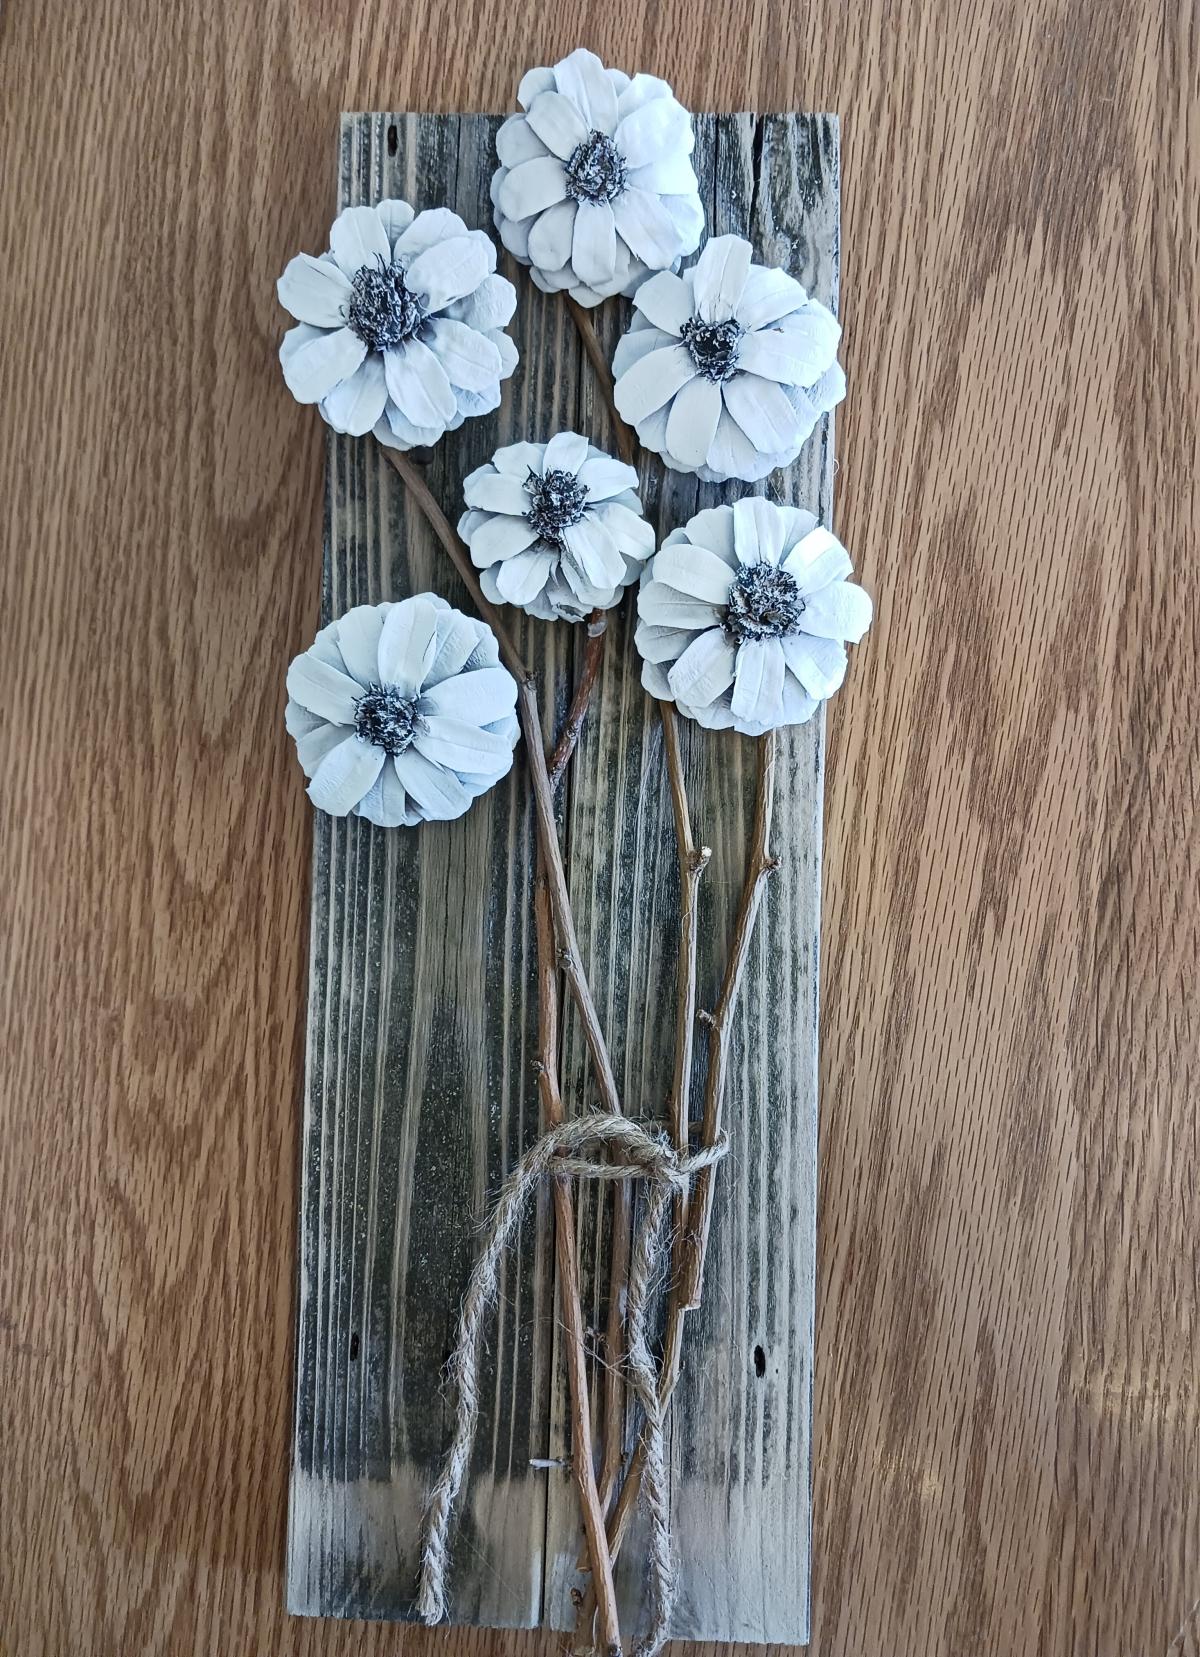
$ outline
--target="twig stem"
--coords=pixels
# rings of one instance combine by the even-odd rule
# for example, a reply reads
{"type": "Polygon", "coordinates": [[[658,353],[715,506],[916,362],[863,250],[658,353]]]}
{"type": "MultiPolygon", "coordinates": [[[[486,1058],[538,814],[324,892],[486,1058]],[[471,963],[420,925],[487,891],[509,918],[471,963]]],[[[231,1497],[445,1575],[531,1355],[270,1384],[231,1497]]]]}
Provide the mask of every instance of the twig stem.
{"type": "Polygon", "coordinates": [[[595,610],[586,622],[587,641],[570,708],[549,762],[551,787],[556,789],[566,770],[584,724],[601,663],[607,635],[607,616],[603,610],[595,610]]]}
{"type": "MultiPolygon", "coordinates": [[[[772,732],[758,739],[757,789],[746,874],[736,917],[731,949],[716,1007],[706,1020],[709,1027],[709,1058],[701,1132],[701,1145],[714,1144],[721,1127],[731,1028],[765,884],[779,862],[768,851],[774,804],[776,741],[772,732]]],[[[697,1176],[685,1225],[679,1235],[679,1254],[667,1310],[660,1375],[660,1400],[665,1414],[679,1377],[686,1315],[699,1304],[711,1219],[714,1188],[711,1168],[703,1168],[697,1176]]],[[[640,1439],[616,1505],[607,1521],[610,1556],[615,1562],[636,1504],[645,1462],[645,1441],[640,1439]]]]}
{"type": "MultiPolygon", "coordinates": [[[[596,1602],[601,1639],[606,1650],[620,1649],[620,1635],[612,1568],[592,1457],[592,1430],[576,1242],[572,1182],[569,1176],[555,1175],[552,1184],[555,1213],[555,1246],[560,1278],[560,1299],[566,1339],[566,1355],[571,1411],[571,1465],[578,1492],[591,1570],[591,1587],[596,1602]]],[[[538,1080],[545,1126],[559,1126],[564,1117],[559,1079],[557,971],[553,946],[553,922],[540,849],[534,897],[538,961],[538,1019],[539,1041],[538,1080]]]]}

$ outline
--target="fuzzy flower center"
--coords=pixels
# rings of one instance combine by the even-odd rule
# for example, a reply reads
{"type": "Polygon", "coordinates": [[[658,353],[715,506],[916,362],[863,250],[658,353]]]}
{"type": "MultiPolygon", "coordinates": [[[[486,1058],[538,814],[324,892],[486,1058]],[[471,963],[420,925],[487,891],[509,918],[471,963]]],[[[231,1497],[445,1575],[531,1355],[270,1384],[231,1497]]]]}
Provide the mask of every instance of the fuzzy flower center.
{"type": "Polygon", "coordinates": [[[405,751],[413,741],[420,723],[416,710],[416,698],[407,698],[395,687],[374,684],[368,687],[356,703],[355,714],[355,730],[360,739],[382,749],[387,754],[393,757],[405,751]]]}
{"type": "Polygon", "coordinates": [[[565,530],[579,523],[584,516],[588,490],[573,473],[561,469],[539,474],[530,468],[524,487],[531,500],[524,515],[542,541],[561,549],[565,530]]]}
{"type": "Polygon", "coordinates": [[[425,311],[406,285],[403,266],[398,262],[386,265],[382,255],[376,255],[376,262],[362,266],[352,277],[348,324],[352,331],[372,350],[380,351],[403,344],[415,336],[425,320],[425,311]]]}
{"type": "Polygon", "coordinates": [[[611,202],[625,189],[627,169],[625,160],[611,137],[593,129],[569,156],[565,168],[568,194],[574,201],[611,202]]]}
{"type": "Polygon", "coordinates": [[[786,570],[764,562],[739,567],[730,590],[724,624],[725,631],[737,642],[783,637],[796,631],[805,606],[796,578],[786,570]]]}
{"type": "Polygon", "coordinates": [[[681,328],[681,337],[691,356],[698,373],[711,381],[719,383],[730,379],[737,369],[741,341],[745,331],[737,321],[732,319],[709,323],[694,315],[681,328]]]}

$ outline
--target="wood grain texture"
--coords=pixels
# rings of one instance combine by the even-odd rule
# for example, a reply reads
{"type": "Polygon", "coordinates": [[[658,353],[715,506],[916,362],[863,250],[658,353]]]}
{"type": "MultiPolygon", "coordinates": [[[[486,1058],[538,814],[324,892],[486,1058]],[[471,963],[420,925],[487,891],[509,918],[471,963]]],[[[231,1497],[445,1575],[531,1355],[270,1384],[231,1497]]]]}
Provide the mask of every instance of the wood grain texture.
{"type": "Polygon", "coordinates": [[[1200,665],[1196,468],[1200,306],[1200,42],[1194,8],[1065,0],[731,1],[720,22],[685,0],[385,8],[345,1],[11,3],[0,20],[5,189],[0,194],[0,486],[2,1007],[0,1177],[0,1641],[7,1657],[264,1652],[319,1657],[551,1657],[558,1635],[466,1632],[288,1618],[283,1609],[310,815],[282,726],[281,667],[312,633],[325,448],[315,420],[281,394],[273,281],[292,251],[319,241],[335,205],[328,159],[341,108],[508,108],[519,71],[584,41],[613,61],[664,73],[693,108],[832,108],[842,115],[848,401],[838,418],[838,525],[877,601],[877,622],[830,717],[827,751],[812,1636],[818,1657],[1189,1657],[1200,1649],[1200,1345],[1196,1250],[1200,665]]]}
{"type": "MultiPolygon", "coordinates": [[[[423,1502],[448,1443],[452,1401],[440,1383],[483,1219],[501,1182],[540,1128],[532,1061],[536,1046],[529,782],[522,761],[476,813],[412,836],[320,817],[315,828],[301,1196],[296,1420],[289,1531],[288,1605],[298,1613],[412,1618],[423,1502]]],[[[776,790],[780,865],[752,952],[732,1041],[729,1174],[717,1180],[707,1298],[693,1325],[671,1425],[671,1508],[680,1562],[676,1631],[712,1639],[803,1640],[808,1633],[816,1132],[816,1042],[823,720],[780,735],[776,790]]],[[[641,689],[631,604],[614,614],[597,695],[563,793],[561,818],[577,926],[629,1115],[663,1123],[671,1076],[678,890],[676,841],[657,710],[641,689]]],[[[571,1446],[558,1284],[551,1279],[552,1218],[544,1201],[507,1261],[481,1386],[482,1412],[471,1477],[459,1506],[448,1616],[453,1623],[574,1628],[581,1538],[576,1491],[566,1468],[531,1470],[530,1459],[566,1461],[571,1446]]],[[[821,117],[697,117],[696,169],[713,233],[742,232],[828,304],[838,302],[837,123],[821,117]]],[[[351,606],[430,589],[473,608],[433,538],[372,444],[329,436],[323,624],[351,606]]],[[[461,479],[502,443],[575,428],[612,447],[605,404],[563,307],[508,266],[521,298],[511,330],[521,360],[497,416],[471,421],[436,448],[429,483],[453,518],[461,508],[461,479]]],[[[488,224],[496,117],[348,115],[340,140],[339,206],[400,195],[418,204],[448,203],[470,224],[488,224]]],[[[753,743],[683,725],[682,744],[694,821],[712,850],[700,911],[699,991],[714,1004],[746,866],[756,761],[753,743]]],[[[581,631],[527,624],[517,642],[559,718],[571,691],[581,631]]],[[[648,458],[642,491],[660,539],[698,510],[744,494],[671,474],[648,458]]],[[[828,419],[771,492],[829,517],[834,453],[828,419]]],[[[592,1327],[607,1323],[607,1215],[594,1190],[577,1193],[592,1327]]],[[[598,1104],[581,1033],[574,1018],[566,1024],[563,1090],[577,1112],[598,1104]]],[[[644,1612],[643,1546],[635,1535],[621,1560],[622,1627],[632,1636],[644,1612]]],[[[630,309],[612,304],[599,317],[610,351],[630,309]]]]}

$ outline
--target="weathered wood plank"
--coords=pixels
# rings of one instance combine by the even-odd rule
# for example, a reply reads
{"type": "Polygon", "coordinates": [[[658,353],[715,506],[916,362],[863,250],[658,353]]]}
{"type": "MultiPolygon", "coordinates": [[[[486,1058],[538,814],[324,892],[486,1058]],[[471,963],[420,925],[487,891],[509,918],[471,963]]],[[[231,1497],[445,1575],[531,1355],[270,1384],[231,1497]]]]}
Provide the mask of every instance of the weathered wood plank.
{"type": "MultiPolygon", "coordinates": [[[[528,897],[532,844],[521,765],[461,822],[407,835],[318,818],[315,833],[309,1036],[304,1134],[296,1429],[289,1544],[289,1603],[297,1612],[402,1617],[411,1614],[421,1500],[444,1445],[447,1404],[439,1383],[475,1241],[474,1218],[538,1125],[533,1059],[533,946],[528,897]]],[[[778,818],[784,865],[772,885],[738,1025],[730,1092],[731,1164],[719,1182],[705,1307],[694,1317],[671,1437],[675,1523],[682,1564],[678,1632],[699,1637],[781,1641],[806,1637],[815,1165],[815,1035],[822,729],[817,723],[782,740],[778,818]]],[[[631,1113],[658,1116],[669,1080],[677,881],[658,724],[640,689],[628,605],[616,622],[565,810],[568,864],[580,933],[631,1113]]],[[[556,1346],[548,1208],[541,1206],[508,1268],[485,1381],[487,1400],[455,1552],[452,1620],[509,1626],[572,1623],[579,1528],[569,1476],[529,1470],[529,1459],[565,1453],[566,1395],[556,1346]]],[[[828,118],[701,117],[696,157],[713,231],[739,229],[828,301],[837,301],[837,133],[828,118]]],[[[430,586],[465,606],[465,595],[370,444],[331,438],[323,614],[430,586]]],[[[521,277],[514,330],[522,360],[499,413],[449,436],[430,461],[430,487],[455,517],[461,477],[501,443],[573,426],[606,441],[607,425],[564,309],[521,277]]],[[[449,201],[469,222],[487,225],[494,118],[349,116],[343,125],[339,202],[402,194],[420,205],[449,201]]],[[[715,852],[702,897],[701,991],[712,998],[740,883],[753,768],[751,744],[686,727],[684,744],[697,831],[715,852]]],[[[645,467],[646,496],[663,534],[702,505],[738,496],[661,470],[645,467]]],[[[526,624],[523,647],[545,683],[544,706],[562,708],[577,640],[565,629],[526,624]]],[[[829,513],[833,445],[827,428],[774,484],[779,496],[829,513]]],[[[603,1328],[604,1223],[587,1196],[578,1221],[595,1327],[603,1328]]],[[[591,1101],[578,1034],[567,1020],[565,1056],[568,1109],[591,1101]]],[[[619,1574],[628,1624],[636,1620],[638,1537],[632,1536],[619,1574]]],[[[623,324],[622,307],[606,306],[597,321],[611,342],[623,324]]]]}

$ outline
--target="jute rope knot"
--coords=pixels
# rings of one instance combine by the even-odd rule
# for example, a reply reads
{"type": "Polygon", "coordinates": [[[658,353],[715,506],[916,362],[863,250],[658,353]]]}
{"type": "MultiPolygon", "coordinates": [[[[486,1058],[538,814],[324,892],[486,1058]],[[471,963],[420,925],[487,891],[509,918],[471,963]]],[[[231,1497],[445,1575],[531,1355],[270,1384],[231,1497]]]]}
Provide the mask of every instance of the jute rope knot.
{"type": "MultiPolygon", "coordinates": [[[[532,1191],[546,1174],[601,1181],[641,1178],[650,1188],[631,1259],[627,1304],[627,1369],[645,1418],[646,1462],[641,1489],[651,1523],[649,1571],[651,1623],[640,1652],[651,1657],[666,1639],[675,1588],[659,1387],[647,1329],[648,1298],[663,1254],[662,1224],[674,1192],[685,1189],[699,1169],[716,1165],[729,1149],[723,1133],[714,1145],[681,1155],[665,1138],[624,1117],[604,1112],[571,1119],[548,1131],[530,1147],[502,1186],[461,1307],[457,1340],[446,1370],[456,1392],[454,1433],[440,1474],[431,1492],[426,1511],[417,1611],[426,1624],[436,1624],[445,1614],[446,1580],[450,1562],[448,1535],[453,1506],[466,1478],[479,1414],[478,1371],[484,1320],[497,1296],[500,1265],[532,1191]]],[[[590,1454],[590,1446],[575,1446],[574,1454],[590,1454]]]]}

